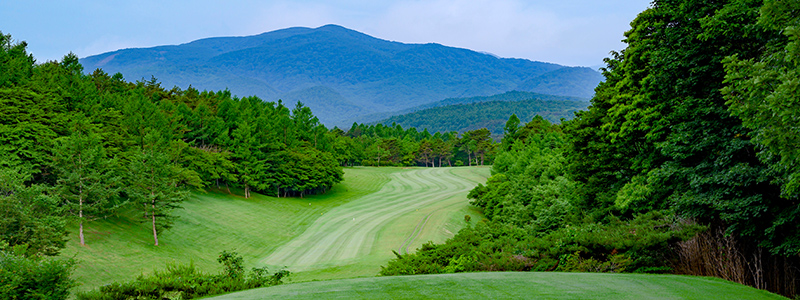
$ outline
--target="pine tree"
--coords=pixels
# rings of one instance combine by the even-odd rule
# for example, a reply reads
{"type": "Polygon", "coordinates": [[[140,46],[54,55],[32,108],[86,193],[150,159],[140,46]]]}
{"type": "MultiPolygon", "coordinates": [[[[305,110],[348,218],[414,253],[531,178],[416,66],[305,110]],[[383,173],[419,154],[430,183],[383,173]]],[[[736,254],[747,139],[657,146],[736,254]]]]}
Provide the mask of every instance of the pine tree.
{"type": "Polygon", "coordinates": [[[170,160],[164,152],[165,143],[157,132],[153,131],[144,136],[145,146],[138,150],[132,157],[129,167],[129,187],[127,191],[131,199],[142,207],[144,215],[151,222],[155,246],[159,246],[158,231],[169,229],[176,218],[172,213],[173,209],[180,208],[180,203],[188,198],[189,192],[177,183],[174,169],[170,167],[170,160]]]}
{"type": "Polygon", "coordinates": [[[119,204],[113,202],[121,189],[121,177],[117,175],[116,166],[116,160],[108,158],[102,145],[100,136],[93,132],[91,124],[85,119],[80,119],[72,125],[72,135],[57,139],[54,148],[53,168],[57,175],[57,190],[67,211],[78,218],[80,243],[85,246],[84,229],[84,223],[94,219],[106,216],[119,204]]]}

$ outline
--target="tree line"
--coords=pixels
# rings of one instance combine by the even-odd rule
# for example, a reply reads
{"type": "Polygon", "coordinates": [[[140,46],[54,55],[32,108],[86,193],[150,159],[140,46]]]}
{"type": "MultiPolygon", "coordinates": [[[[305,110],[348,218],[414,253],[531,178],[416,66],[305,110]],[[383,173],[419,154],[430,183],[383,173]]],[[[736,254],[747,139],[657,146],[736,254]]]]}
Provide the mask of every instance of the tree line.
{"type": "Polygon", "coordinates": [[[430,133],[426,128],[420,131],[413,127],[404,129],[399,125],[393,123],[391,127],[381,124],[370,125],[354,123],[349,130],[345,132],[335,127],[332,131],[338,138],[340,163],[345,166],[363,165],[368,166],[415,166],[430,167],[488,165],[492,162],[496,149],[489,130],[485,128],[467,131],[461,134],[455,131],[430,133]]]}
{"type": "Polygon", "coordinates": [[[800,60],[797,2],[741,0],[716,1],[694,0],[657,0],[634,20],[626,36],[627,47],[606,60],[605,81],[596,88],[591,107],[559,126],[542,123],[515,127],[510,119],[487,185],[479,185],[470,194],[474,205],[483,209],[488,221],[463,230],[443,245],[427,244],[414,255],[400,255],[381,270],[384,275],[489,270],[541,270],[627,272],[663,272],[719,277],[789,296],[798,294],[800,244],[797,141],[798,91],[800,60]]]}

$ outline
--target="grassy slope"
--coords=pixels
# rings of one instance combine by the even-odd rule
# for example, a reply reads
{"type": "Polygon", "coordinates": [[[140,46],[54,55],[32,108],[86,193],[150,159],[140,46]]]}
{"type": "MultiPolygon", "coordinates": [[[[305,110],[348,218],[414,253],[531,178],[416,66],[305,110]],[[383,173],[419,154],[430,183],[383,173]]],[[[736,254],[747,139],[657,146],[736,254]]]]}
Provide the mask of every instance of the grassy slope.
{"type": "MultiPolygon", "coordinates": [[[[413,249],[423,241],[432,240],[441,242],[463,226],[463,215],[469,213],[476,217],[477,213],[470,210],[465,198],[467,185],[456,179],[447,179],[452,174],[474,184],[488,177],[488,168],[426,169],[374,168],[345,169],[345,181],[327,194],[303,198],[276,198],[257,195],[248,199],[222,191],[213,191],[206,193],[194,193],[191,199],[183,204],[184,209],[177,211],[179,218],[172,229],[159,235],[160,247],[153,246],[152,233],[145,223],[140,222],[136,211],[122,212],[121,216],[86,224],[86,247],[79,246],[76,240],[77,231],[74,227],[67,247],[61,256],[77,258],[80,262],[75,275],[82,285],[79,291],[116,281],[132,279],[140,274],[163,268],[167,262],[192,263],[205,271],[216,272],[220,269],[215,259],[220,251],[234,249],[242,255],[248,265],[253,266],[308,229],[337,214],[344,215],[348,210],[338,208],[369,204],[375,206],[400,196],[377,196],[373,194],[388,185],[397,186],[396,179],[406,178],[402,186],[406,186],[405,192],[412,193],[409,188],[427,186],[426,181],[436,182],[435,187],[420,189],[419,193],[437,192],[458,187],[459,193],[447,193],[449,206],[436,203],[419,206],[420,214],[434,212],[422,233],[411,244],[413,249]],[[440,176],[444,178],[423,178],[421,174],[440,176]]],[[[397,248],[401,243],[382,245],[407,238],[418,222],[416,214],[405,211],[402,219],[380,216],[393,222],[378,224],[380,228],[376,233],[387,238],[378,237],[373,247],[386,253],[355,257],[347,261],[328,262],[322,270],[306,267],[308,271],[295,275],[293,281],[375,275],[377,271],[392,255],[388,249],[397,248]],[[411,228],[398,228],[407,225],[411,228]]],[[[326,227],[323,232],[340,232],[338,227],[326,227]]],[[[398,215],[397,211],[385,211],[383,215],[398,215]]],[[[421,193],[410,199],[427,199],[421,193]]],[[[374,236],[358,236],[363,240],[374,236]]],[[[289,265],[277,261],[276,266],[289,265]]]]}
{"type": "Polygon", "coordinates": [[[217,300],[250,299],[513,299],[787,299],[765,291],[715,278],[667,275],[583,273],[493,272],[495,273],[469,273],[363,278],[291,284],[245,291],[211,298],[217,300]]]}

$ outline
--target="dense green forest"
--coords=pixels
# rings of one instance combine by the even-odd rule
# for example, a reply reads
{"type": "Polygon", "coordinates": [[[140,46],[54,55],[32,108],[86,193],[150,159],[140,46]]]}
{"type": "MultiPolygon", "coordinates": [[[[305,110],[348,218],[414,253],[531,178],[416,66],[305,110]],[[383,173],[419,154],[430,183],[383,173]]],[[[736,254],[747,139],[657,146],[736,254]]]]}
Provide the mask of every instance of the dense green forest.
{"type": "Polygon", "coordinates": [[[795,1],[766,0],[694,1],[657,0],[634,20],[625,40],[627,47],[606,60],[605,81],[598,86],[588,111],[577,112],[576,118],[558,126],[539,121],[520,127],[510,120],[493,167],[493,177],[470,193],[474,205],[483,209],[488,221],[463,230],[444,245],[425,245],[415,254],[403,255],[383,266],[383,275],[455,272],[483,270],[542,270],[624,272],[664,272],[718,277],[790,296],[798,294],[798,260],[800,252],[797,133],[800,39],[800,5],[795,1]]]}
{"type": "Polygon", "coordinates": [[[154,79],[132,83],[123,81],[120,73],[110,76],[99,69],[86,76],[74,53],[66,55],[61,62],[52,61],[39,64],[26,52],[26,42],[15,43],[9,35],[0,34],[0,190],[0,205],[6,213],[0,220],[0,247],[3,257],[1,298],[29,297],[28,293],[46,292],[57,298],[67,294],[70,286],[69,271],[75,262],[54,260],[43,257],[55,255],[65,246],[67,221],[78,223],[78,231],[70,234],[77,237],[82,245],[93,243],[84,239],[84,228],[94,220],[114,215],[122,207],[139,209],[143,221],[151,227],[154,246],[159,246],[158,233],[170,228],[174,221],[174,211],[189,195],[189,190],[232,185],[243,188],[245,198],[253,191],[278,196],[300,196],[324,192],[341,180],[343,173],[324,135],[327,131],[311,113],[310,109],[299,104],[291,110],[280,103],[265,102],[255,97],[237,98],[226,92],[200,92],[194,89],[165,89],[154,79]]]}
{"type": "Polygon", "coordinates": [[[568,101],[545,101],[538,99],[527,99],[519,101],[498,101],[453,105],[438,107],[422,110],[407,114],[394,116],[381,121],[382,124],[394,124],[409,128],[427,129],[432,132],[448,132],[452,131],[461,132],[483,128],[489,129],[494,139],[500,140],[503,133],[503,127],[510,115],[514,114],[523,120],[530,120],[537,115],[556,123],[563,119],[571,119],[577,111],[586,109],[588,102],[568,101]]]}

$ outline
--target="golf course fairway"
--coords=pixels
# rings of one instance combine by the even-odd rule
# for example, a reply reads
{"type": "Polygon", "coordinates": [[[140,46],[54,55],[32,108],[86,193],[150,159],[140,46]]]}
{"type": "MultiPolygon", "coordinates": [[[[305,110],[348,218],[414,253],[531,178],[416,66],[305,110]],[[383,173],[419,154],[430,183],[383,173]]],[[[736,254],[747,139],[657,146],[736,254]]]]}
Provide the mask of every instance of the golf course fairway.
{"type": "Polygon", "coordinates": [[[353,199],[322,214],[301,234],[279,247],[266,257],[259,261],[258,265],[265,265],[273,269],[285,266],[297,275],[300,280],[315,278],[339,278],[376,275],[383,264],[393,257],[392,250],[402,253],[412,251],[428,241],[442,242],[465,224],[463,215],[469,211],[466,195],[476,184],[485,181],[489,168],[410,168],[388,174],[389,180],[379,191],[353,199]],[[326,273],[340,273],[334,276],[319,276],[326,273]]]}
{"type": "Polygon", "coordinates": [[[787,298],[761,290],[716,278],[672,275],[540,272],[486,272],[427,275],[401,276],[362,278],[288,284],[244,291],[208,298],[213,300],[272,299],[579,299],[583,300],[602,299],[715,299],[787,299],[787,298]]]}
{"type": "Polygon", "coordinates": [[[222,270],[216,259],[222,250],[235,251],[243,257],[247,268],[267,265],[272,272],[286,266],[292,273],[290,282],[373,276],[394,256],[391,251],[413,251],[426,241],[443,242],[466,225],[464,215],[470,215],[474,223],[483,216],[470,206],[466,197],[469,190],[489,177],[490,167],[426,168],[356,167],[345,169],[344,181],[327,193],[299,198],[276,198],[256,194],[246,199],[240,189],[210,189],[205,192],[193,192],[191,198],[180,205],[184,208],[174,211],[178,218],[171,229],[159,233],[159,246],[153,246],[152,229],[137,209],[130,208],[114,216],[85,224],[86,246],[78,245],[76,224],[71,225],[69,239],[60,257],[77,259],[78,263],[74,276],[80,285],[75,290],[83,291],[114,282],[131,280],[140,275],[163,269],[169,264],[193,264],[203,272],[216,273],[222,270]]]}

